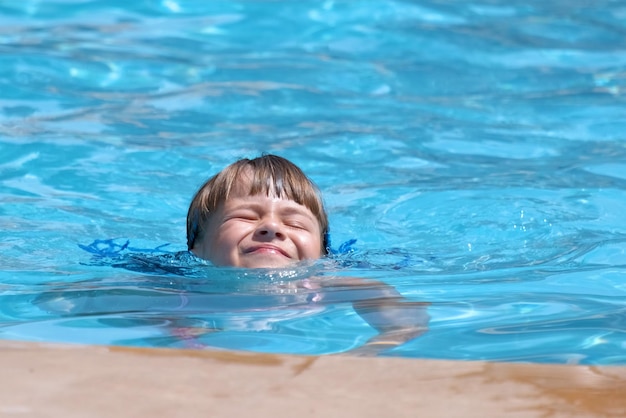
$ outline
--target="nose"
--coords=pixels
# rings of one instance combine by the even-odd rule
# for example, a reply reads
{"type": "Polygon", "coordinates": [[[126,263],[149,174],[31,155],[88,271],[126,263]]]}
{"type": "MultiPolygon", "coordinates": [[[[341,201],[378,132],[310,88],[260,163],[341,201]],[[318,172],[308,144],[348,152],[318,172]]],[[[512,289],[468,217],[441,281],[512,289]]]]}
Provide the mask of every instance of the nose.
{"type": "Polygon", "coordinates": [[[267,218],[262,220],[257,227],[255,231],[255,235],[258,239],[269,240],[276,238],[281,239],[285,238],[285,235],[281,225],[276,219],[272,218],[267,218]]]}

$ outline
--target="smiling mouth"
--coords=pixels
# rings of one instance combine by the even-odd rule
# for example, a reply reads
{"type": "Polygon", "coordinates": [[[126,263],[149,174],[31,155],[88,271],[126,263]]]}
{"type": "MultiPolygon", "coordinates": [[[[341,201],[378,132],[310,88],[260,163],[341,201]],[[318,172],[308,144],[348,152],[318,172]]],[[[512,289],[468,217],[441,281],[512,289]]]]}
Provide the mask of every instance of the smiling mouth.
{"type": "Polygon", "coordinates": [[[275,254],[280,255],[284,257],[291,258],[285,251],[278,247],[270,245],[261,245],[259,246],[252,247],[245,251],[246,254],[275,254]]]}

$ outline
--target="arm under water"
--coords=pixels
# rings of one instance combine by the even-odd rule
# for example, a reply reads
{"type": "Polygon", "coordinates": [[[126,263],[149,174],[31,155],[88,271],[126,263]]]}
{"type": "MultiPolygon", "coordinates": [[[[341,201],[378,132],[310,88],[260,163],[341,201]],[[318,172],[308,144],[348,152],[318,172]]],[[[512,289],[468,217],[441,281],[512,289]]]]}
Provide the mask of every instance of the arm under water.
{"type": "Polygon", "coordinates": [[[393,287],[388,284],[377,280],[354,277],[344,277],[340,276],[315,280],[308,280],[309,286],[318,287],[323,291],[319,303],[332,303],[340,299],[349,299],[355,312],[379,333],[360,346],[347,352],[352,355],[374,356],[399,346],[421,335],[427,331],[430,317],[427,310],[429,303],[425,302],[417,302],[408,300],[393,287]]]}
{"type": "MultiPolygon", "coordinates": [[[[381,354],[421,335],[428,330],[429,315],[427,302],[410,301],[392,286],[379,280],[353,277],[316,275],[313,271],[313,276],[306,279],[297,279],[282,284],[292,288],[299,288],[302,292],[290,296],[273,293],[270,289],[280,290],[281,285],[272,282],[266,283],[264,289],[266,298],[259,299],[243,294],[215,292],[197,294],[183,284],[179,290],[172,286],[164,297],[150,298],[123,297],[119,292],[115,295],[100,291],[87,296],[84,291],[80,292],[81,298],[88,296],[90,309],[84,303],[82,312],[65,312],[61,314],[77,315],[104,313],[113,308],[117,311],[137,312],[143,310],[152,312],[159,311],[166,316],[175,311],[177,319],[171,322],[171,335],[192,344],[183,345],[199,348],[203,346],[197,336],[222,330],[218,328],[189,327],[190,323],[181,318],[180,314],[223,312],[233,300],[237,300],[237,310],[248,308],[254,310],[262,309],[270,311],[284,307],[299,306],[303,309],[333,304],[350,303],[357,314],[378,333],[359,347],[349,350],[347,354],[370,356],[381,354]]],[[[99,257],[99,265],[107,264],[114,267],[146,273],[168,273],[177,276],[186,276],[199,268],[206,274],[206,264],[194,265],[192,255],[187,252],[172,253],[158,248],[146,255],[143,251],[128,251],[128,243],[117,249],[111,241],[97,241],[88,247],[80,246],[99,257]],[[102,247],[106,250],[106,254],[100,252],[102,247]]],[[[136,288],[125,291],[126,295],[140,291],[136,288]]],[[[180,278],[174,282],[183,283],[187,280],[180,278]]],[[[210,288],[212,283],[207,283],[204,289],[210,288]]],[[[196,283],[200,277],[193,275],[196,283]]],[[[224,269],[211,270],[215,273],[224,269]]]]}

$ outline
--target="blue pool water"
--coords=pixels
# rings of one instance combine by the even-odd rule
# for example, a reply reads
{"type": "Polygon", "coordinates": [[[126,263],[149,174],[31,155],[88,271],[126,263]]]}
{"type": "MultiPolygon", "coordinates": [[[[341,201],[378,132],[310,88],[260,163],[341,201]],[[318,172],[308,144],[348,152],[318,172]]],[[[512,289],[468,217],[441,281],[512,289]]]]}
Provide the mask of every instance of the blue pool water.
{"type": "Polygon", "coordinates": [[[410,300],[429,302],[429,331],[383,356],[626,365],[626,3],[622,1],[438,1],[380,0],[226,1],[0,0],[0,338],[159,347],[221,348],[284,353],[321,354],[351,352],[376,333],[353,311],[349,294],[327,294],[326,303],[313,304],[293,284],[311,275],[352,276],[383,281],[410,300]],[[353,251],[295,270],[261,272],[214,268],[185,255],[185,219],[188,202],[200,183],[236,159],[271,151],[294,161],[322,187],[330,216],[334,247],[356,237],[353,251]]]}

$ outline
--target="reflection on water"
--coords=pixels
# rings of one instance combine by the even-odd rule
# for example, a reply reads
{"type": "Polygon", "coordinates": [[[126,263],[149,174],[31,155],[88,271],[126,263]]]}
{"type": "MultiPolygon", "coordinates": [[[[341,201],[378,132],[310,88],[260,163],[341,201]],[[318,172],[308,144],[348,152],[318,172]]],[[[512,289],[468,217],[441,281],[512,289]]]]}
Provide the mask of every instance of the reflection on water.
{"type": "Polygon", "coordinates": [[[378,335],[365,303],[394,290],[405,299],[407,310],[383,304],[397,319],[430,315],[428,331],[381,354],[412,357],[624,364],[623,302],[626,235],[623,219],[626,199],[623,93],[626,87],[625,8],[621,1],[574,2],[364,0],[349,2],[326,1],[130,2],[97,0],[80,2],[24,0],[0,5],[0,232],[0,337],[5,338],[154,346],[211,347],[314,354],[357,350],[378,335]],[[209,266],[184,254],[185,215],[192,193],[207,178],[237,158],[254,156],[269,151],[293,160],[321,186],[329,210],[334,246],[357,239],[329,260],[280,272],[236,271],[209,266]],[[342,279],[319,288],[306,282],[313,277],[342,279]],[[347,278],[364,280],[356,289],[347,278]]]}

